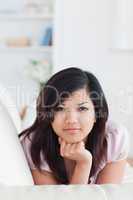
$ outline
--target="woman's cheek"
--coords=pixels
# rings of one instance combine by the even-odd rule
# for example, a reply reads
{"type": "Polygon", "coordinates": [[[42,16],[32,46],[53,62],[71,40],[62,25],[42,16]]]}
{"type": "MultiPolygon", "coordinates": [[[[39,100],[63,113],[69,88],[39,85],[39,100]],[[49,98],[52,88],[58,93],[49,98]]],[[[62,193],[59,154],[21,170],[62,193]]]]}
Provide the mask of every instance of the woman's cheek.
{"type": "Polygon", "coordinates": [[[59,117],[56,117],[52,123],[52,127],[54,131],[58,134],[59,131],[60,133],[60,129],[62,129],[64,123],[63,118],[59,117]]]}
{"type": "Polygon", "coordinates": [[[89,117],[82,117],[80,121],[81,126],[83,126],[86,130],[90,132],[92,129],[94,125],[95,121],[95,117],[92,117],[92,118],[88,116],[89,117]]]}

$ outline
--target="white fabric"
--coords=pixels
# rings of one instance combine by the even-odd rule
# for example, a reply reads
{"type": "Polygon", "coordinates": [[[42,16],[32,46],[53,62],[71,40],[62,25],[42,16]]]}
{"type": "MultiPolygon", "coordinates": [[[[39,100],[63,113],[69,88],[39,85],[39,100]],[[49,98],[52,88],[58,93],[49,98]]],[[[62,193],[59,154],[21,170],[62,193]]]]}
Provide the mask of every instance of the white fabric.
{"type": "Polygon", "coordinates": [[[33,182],[31,174],[20,143],[19,140],[17,133],[17,130],[9,114],[2,103],[0,102],[0,149],[0,183],[4,184],[5,185],[33,185],[33,182]]]}
{"type": "Polygon", "coordinates": [[[22,121],[22,130],[24,130],[28,128],[32,125],[36,118],[36,101],[32,101],[34,102],[31,102],[30,106],[29,104],[26,111],[26,113],[23,120],[22,121]]]}
{"type": "Polygon", "coordinates": [[[122,184],[104,184],[99,186],[103,189],[103,191],[105,194],[105,199],[108,200],[132,200],[133,198],[133,183],[126,183],[122,184]]]}
{"type": "Polygon", "coordinates": [[[119,124],[111,120],[109,120],[106,127],[106,131],[108,146],[108,151],[107,156],[108,154],[107,162],[114,162],[122,160],[127,158],[128,156],[130,143],[129,142],[129,134],[126,128],[121,124],[119,124]]]}
{"type": "Polygon", "coordinates": [[[13,101],[13,98],[12,100],[11,96],[5,87],[0,83],[0,99],[1,103],[5,106],[5,108],[8,112],[10,116],[11,117],[13,122],[16,127],[18,133],[20,133],[22,129],[21,126],[21,120],[15,104],[13,101]]]}
{"type": "Polygon", "coordinates": [[[117,199],[124,200],[132,200],[133,198],[133,186],[132,182],[127,184],[118,184],[95,185],[56,185],[34,186],[28,187],[30,186],[20,187],[0,187],[0,195],[1,199],[10,200],[16,200],[20,199],[27,200],[40,200],[44,199],[53,200],[100,200],[119,200],[117,199]]]}
{"type": "Polygon", "coordinates": [[[124,176],[123,183],[131,183],[129,182],[133,183],[133,166],[132,166],[128,163],[127,162],[124,176]]]}

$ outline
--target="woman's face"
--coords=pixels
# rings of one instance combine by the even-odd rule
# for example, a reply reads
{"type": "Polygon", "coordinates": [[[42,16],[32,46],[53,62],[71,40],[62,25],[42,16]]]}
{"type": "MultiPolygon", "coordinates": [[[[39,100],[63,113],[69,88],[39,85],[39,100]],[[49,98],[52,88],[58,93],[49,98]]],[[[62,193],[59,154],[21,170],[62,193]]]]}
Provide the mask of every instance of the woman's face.
{"type": "Polygon", "coordinates": [[[54,120],[52,123],[52,127],[57,136],[61,137],[63,139],[68,143],[75,143],[81,141],[83,141],[88,135],[92,129],[95,121],[95,115],[94,106],[85,88],[84,89],[80,89],[74,92],[62,103],[57,107],[54,116],[54,120]]]}

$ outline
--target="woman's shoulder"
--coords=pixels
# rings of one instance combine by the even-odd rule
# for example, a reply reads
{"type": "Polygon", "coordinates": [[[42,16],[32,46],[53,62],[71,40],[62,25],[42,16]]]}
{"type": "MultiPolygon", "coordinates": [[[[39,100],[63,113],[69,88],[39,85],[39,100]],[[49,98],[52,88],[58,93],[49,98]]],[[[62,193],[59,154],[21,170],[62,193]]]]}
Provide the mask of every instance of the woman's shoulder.
{"type": "Polygon", "coordinates": [[[31,158],[31,154],[30,150],[31,146],[32,136],[31,135],[27,135],[26,133],[22,135],[21,135],[19,139],[20,139],[20,142],[22,146],[24,152],[29,165],[31,169],[35,169],[35,165],[33,163],[31,158]]]}
{"type": "Polygon", "coordinates": [[[26,132],[20,136],[19,139],[21,143],[26,142],[30,142],[31,143],[34,133],[32,132],[29,134],[26,132]]]}
{"type": "Polygon", "coordinates": [[[106,130],[105,128],[107,143],[108,146],[107,151],[107,159],[109,162],[112,161],[120,160],[126,158],[128,154],[129,148],[129,134],[126,127],[120,123],[114,122],[116,121],[108,120],[106,124],[106,130]]]}
{"type": "Polygon", "coordinates": [[[119,137],[123,139],[123,138],[128,136],[128,131],[126,127],[127,126],[125,126],[121,123],[115,122],[117,121],[111,120],[110,119],[106,122],[105,133],[108,138],[110,136],[119,138],[117,137],[119,137]]]}
{"type": "Polygon", "coordinates": [[[31,132],[29,135],[26,131],[26,133],[22,134],[19,138],[21,144],[25,152],[27,152],[29,154],[30,149],[32,142],[34,134],[34,132],[31,132]]]}
{"type": "Polygon", "coordinates": [[[111,119],[109,119],[106,123],[105,132],[106,130],[106,135],[113,134],[119,134],[120,130],[120,129],[125,128],[122,124],[118,123],[115,121],[111,119]]]}
{"type": "MultiPolygon", "coordinates": [[[[30,168],[33,170],[37,169],[36,168],[36,167],[33,162],[31,155],[31,147],[33,138],[35,133],[33,132],[28,135],[24,134],[20,137],[20,141],[24,151],[26,157],[30,168]]],[[[46,171],[51,172],[51,171],[45,159],[44,158],[43,154],[42,153],[41,151],[40,153],[41,163],[40,167],[41,169],[46,171]]]]}

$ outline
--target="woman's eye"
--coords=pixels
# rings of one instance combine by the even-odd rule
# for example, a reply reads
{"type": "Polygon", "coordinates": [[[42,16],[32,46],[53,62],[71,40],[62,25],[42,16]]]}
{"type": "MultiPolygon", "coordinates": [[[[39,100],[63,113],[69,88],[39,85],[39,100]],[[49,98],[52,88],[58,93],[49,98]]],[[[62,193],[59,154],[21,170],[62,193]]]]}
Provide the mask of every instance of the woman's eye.
{"type": "Polygon", "coordinates": [[[56,112],[63,111],[65,109],[62,107],[56,107],[55,110],[56,112]]]}
{"type": "Polygon", "coordinates": [[[83,107],[79,107],[79,111],[86,111],[90,110],[86,107],[82,106],[83,107]]]}

